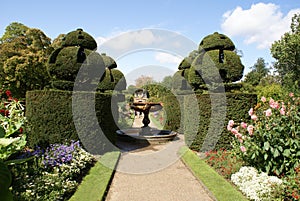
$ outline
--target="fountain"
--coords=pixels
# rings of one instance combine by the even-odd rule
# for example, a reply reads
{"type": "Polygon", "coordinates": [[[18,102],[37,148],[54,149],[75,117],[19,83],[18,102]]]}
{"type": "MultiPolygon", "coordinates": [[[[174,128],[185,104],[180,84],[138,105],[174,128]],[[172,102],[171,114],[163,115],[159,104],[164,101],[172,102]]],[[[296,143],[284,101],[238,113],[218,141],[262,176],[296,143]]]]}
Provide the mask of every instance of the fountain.
{"type": "Polygon", "coordinates": [[[130,108],[135,110],[135,112],[141,112],[143,115],[143,121],[142,119],[143,126],[140,128],[131,128],[127,129],[117,130],[117,135],[122,138],[128,138],[133,139],[137,141],[147,141],[151,144],[157,143],[161,143],[169,141],[174,139],[177,135],[177,133],[169,130],[161,130],[154,128],[149,127],[150,122],[149,115],[150,112],[154,112],[162,109],[162,103],[152,102],[148,102],[149,95],[147,91],[143,89],[139,89],[135,91],[133,100],[130,104],[130,108]]]}

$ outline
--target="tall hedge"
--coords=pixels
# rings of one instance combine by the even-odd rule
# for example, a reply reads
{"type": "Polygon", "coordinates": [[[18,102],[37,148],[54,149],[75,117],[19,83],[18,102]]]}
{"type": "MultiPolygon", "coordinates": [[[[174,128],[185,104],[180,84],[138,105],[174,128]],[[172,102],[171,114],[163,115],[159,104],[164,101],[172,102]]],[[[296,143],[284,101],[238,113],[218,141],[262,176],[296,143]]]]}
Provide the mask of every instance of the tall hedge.
{"type": "Polygon", "coordinates": [[[114,120],[114,115],[117,120],[117,105],[111,94],[104,93],[84,92],[74,92],[73,101],[72,98],[73,92],[69,91],[53,90],[43,91],[28,91],[26,95],[26,116],[31,128],[30,134],[28,137],[28,142],[29,146],[33,147],[38,145],[44,147],[54,143],[61,143],[67,141],[80,139],[84,145],[88,145],[90,150],[92,146],[99,146],[93,148],[96,152],[105,150],[110,147],[110,142],[114,144],[115,138],[115,132],[118,128],[114,120]],[[74,99],[78,105],[72,109],[72,100],[74,105],[74,99]],[[106,139],[106,137],[109,141],[104,140],[100,142],[96,140],[106,139]],[[105,136],[102,135],[99,126],[102,130],[105,136]],[[90,103],[94,103],[94,105],[88,104],[90,103]],[[92,101],[94,97],[95,102],[92,101]]]}
{"type": "Polygon", "coordinates": [[[164,109],[166,113],[166,121],[163,129],[175,131],[182,133],[183,129],[183,114],[181,110],[182,107],[183,109],[183,100],[184,100],[183,96],[176,96],[172,94],[172,95],[165,96],[162,98],[163,106],[164,109]]]}
{"type": "Polygon", "coordinates": [[[199,94],[193,97],[193,95],[185,96],[184,103],[184,131],[186,144],[193,150],[204,151],[223,148],[228,149],[232,148],[230,144],[232,137],[226,128],[228,121],[231,119],[237,122],[240,122],[249,118],[248,110],[256,104],[257,98],[256,94],[234,94],[230,93],[222,94],[214,93],[216,94],[199,94]],[[191,104],[196,101],[199,108],[194,108],[195,104],[191,104]]]}

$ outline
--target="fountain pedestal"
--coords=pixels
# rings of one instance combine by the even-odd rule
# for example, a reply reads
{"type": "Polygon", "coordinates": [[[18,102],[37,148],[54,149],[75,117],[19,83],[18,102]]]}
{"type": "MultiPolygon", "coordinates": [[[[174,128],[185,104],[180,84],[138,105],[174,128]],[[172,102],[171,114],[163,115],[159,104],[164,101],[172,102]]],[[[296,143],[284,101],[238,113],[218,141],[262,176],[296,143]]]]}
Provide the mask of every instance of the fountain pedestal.
{"type": "Polygon", "coordinates": [[[146,140],[150,143],[160,143],[169,141],[174,139],[177,135],[177,133],[169,130],[160,130],[149,127],[150,121],[149,117],[149,113],[152,112],[157,111],[162,109],[162,104],[160,103],[151,102],[147,102],[145,98],[137,98],[130,104],[130,108],[135,110],[137,112],[142,112],[144,117],[142,121],[143,125],[141,128],[132,128],[120,130],[117,131],[118,136],[123,137],[127,137],[132,138],[136,140],[140,140],[144,141],[146,140]]]}

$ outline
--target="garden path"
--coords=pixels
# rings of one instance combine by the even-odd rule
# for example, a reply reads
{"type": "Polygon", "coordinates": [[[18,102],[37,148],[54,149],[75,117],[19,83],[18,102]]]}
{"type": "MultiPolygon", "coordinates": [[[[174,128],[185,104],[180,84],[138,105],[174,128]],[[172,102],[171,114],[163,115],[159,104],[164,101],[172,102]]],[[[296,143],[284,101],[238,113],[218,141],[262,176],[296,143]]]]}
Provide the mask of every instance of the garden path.
{"type": "MultiPolygon", "coordinates": [[[[181,160],[177,153],[180,147],[184,145],[183,135],[179,135],[177,139],[171,142],[164,144],[131,146],[131,149],[127,148],[130,146],[129,142],[117,145],[121,148],[122,154],[112,182],[106,199],[108,201],[189,201],[211,201],[213,200],[209,193],[194,176],[181,160]]],[[[141,119],[135,119],[134,126],[139,127],[141,126],[141,119]]]]}

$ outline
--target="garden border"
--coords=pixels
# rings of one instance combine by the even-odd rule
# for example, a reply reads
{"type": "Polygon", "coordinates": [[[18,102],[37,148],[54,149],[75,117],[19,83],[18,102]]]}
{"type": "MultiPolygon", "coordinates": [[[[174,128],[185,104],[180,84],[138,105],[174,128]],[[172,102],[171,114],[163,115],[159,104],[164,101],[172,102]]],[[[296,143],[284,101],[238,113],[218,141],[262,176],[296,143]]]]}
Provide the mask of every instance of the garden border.
{"type": "Polygon", "coordinates": [[[78,187],[76,191],[73,195],[69,200],[70,201],[86,200],[93,201],[105,200],[108,190],[115,173],[115,169],[118,164],[121,154],[119,151],[105,153],[102,157],[101,155],[100,159],[96,163],[90,170],[88,174],[84,177],[82,183],[78,187]]]}
{"type": "Polygon", "coordinates": [[[234,200],[239,201],[248,201],[248,199],[239,191],[231,184],[207,164],[202,160],[191,150],[185,146],[179,150],[179,154],[181,155],[181,159],[184,163],[190,170],[193,174],[200,182],[208,192],[208,193],[214,200],[223,201],[230,201],[234,200]],[[216,181],[216,182],[220,188],[216,187],[212,181],[216,181]]]}

